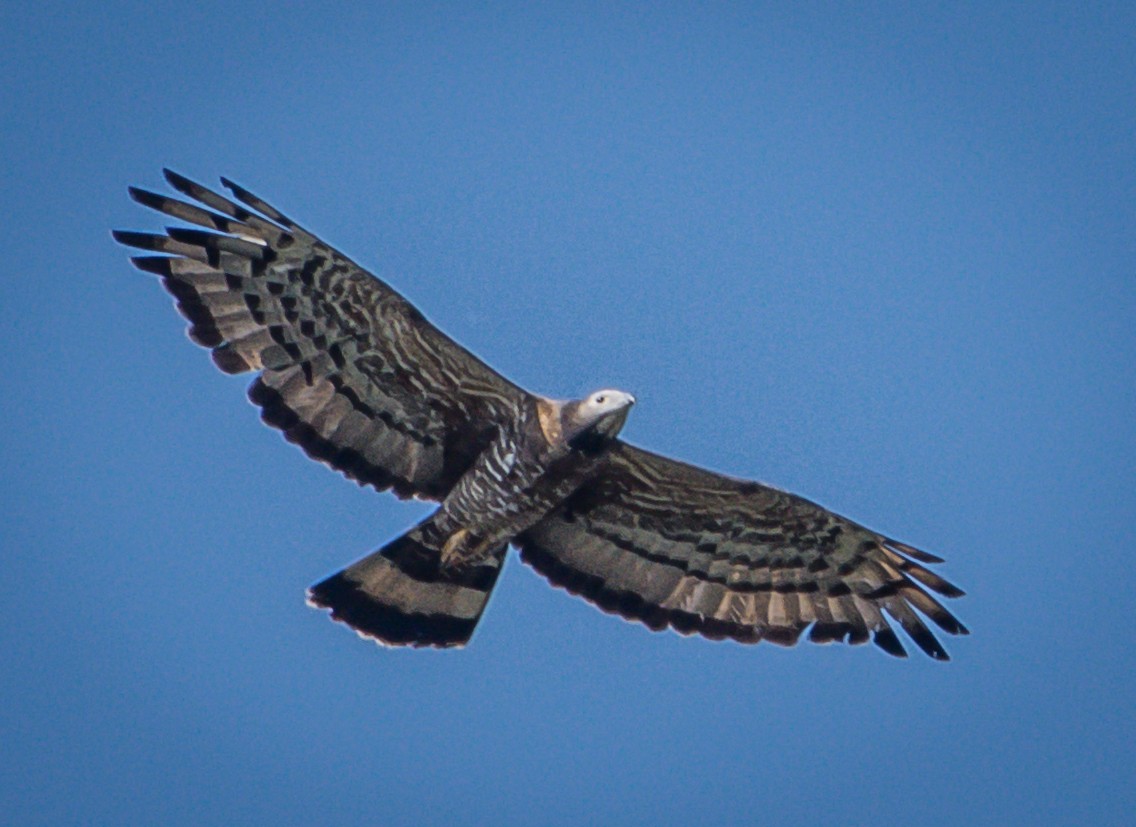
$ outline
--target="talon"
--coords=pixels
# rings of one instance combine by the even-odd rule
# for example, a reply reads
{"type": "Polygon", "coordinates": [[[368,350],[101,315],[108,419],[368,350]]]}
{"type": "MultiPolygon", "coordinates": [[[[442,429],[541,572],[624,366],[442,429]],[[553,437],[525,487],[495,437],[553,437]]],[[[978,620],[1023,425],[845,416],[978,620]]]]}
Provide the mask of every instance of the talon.
{"type": "Polygon", "coordinates": [[[450,535],[442,546],[440,561],[442,567],[450,567],[455,565],[461,561],[462,556],[461,551],[466,539],[469,535],[469,529],[462,528],[450,535]]]}

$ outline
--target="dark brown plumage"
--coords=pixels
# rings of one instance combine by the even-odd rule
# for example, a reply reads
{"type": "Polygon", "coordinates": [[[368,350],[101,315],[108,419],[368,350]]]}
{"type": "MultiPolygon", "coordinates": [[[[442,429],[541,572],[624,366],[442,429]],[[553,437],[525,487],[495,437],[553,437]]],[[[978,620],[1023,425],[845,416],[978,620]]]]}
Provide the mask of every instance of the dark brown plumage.
{"type": "Polygon", "coordinates": [[[223,178],[236,202],[167,170],[167,181],[196,204],[132,188],[135,201],[203,229],[168,228],[166,235],[116,231],[119,242],[154,253],[132,259],[139,268],[158,275],[190,323],[189,334],[226,373],[258,372],[248,393],[268,422],[311,456],[362,484],[442,503],[436,512],[409,532],[310,589],[308,600],[365,635],[391,645],[460,646],[470,639],[511,545],[550,581],[630,620],[709,637],[793,645],[805,630],[813,641],[873,642],[892,655],[906,655],[889,617],[931,657],[946,660],[948,654],[920,618],[921,614],[952,635],[968,631],[930,593],[956,597],[963,592],[926,568],[940,559],[862,527],[807,500],[757,483],[733,479],[634,448],[616,438],[634,399],[620,391],[600,391],[580,401],[558,402],[531,394],[509,382],[443,334],[391,288],[261,200],[223,178]]]}

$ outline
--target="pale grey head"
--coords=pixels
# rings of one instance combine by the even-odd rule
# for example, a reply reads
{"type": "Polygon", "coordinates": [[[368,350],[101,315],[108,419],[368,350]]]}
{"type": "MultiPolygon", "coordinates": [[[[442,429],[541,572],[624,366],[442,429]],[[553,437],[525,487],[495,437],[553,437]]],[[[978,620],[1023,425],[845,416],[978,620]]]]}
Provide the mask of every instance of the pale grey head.
{"type": "Polygon", "coordinates": [[[630,409],[635,402],[634,395],[610,388],[594,392],[585,398],[564,404],[561,411],[561,426],[564,439],[574,447],[588,447],[600,441],[613,439],[623,427],[630,409]]]}

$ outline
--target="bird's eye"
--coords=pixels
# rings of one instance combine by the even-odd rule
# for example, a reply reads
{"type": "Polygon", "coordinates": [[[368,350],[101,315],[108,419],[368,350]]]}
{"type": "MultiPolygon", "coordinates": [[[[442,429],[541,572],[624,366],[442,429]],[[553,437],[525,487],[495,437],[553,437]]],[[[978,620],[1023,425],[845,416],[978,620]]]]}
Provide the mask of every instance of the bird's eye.
{"type": "Polygon", "coordinates": [[[607,398],[603,395],[599,395],[595,398],[595,402],[598,404],[603,404],[607,398]]]}

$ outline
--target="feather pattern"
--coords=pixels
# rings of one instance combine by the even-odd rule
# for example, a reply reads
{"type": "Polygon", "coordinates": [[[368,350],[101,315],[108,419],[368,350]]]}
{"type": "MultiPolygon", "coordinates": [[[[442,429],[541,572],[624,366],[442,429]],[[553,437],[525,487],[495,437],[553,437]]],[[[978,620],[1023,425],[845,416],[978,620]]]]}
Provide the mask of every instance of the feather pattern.
{"type": "Polygon", "coordinates": [[[215,363],[226,373],[261,372],[248,391],[266,421],[311,456],[362,483],[408,495],[441,500],[491,440],[497,423],[513,417],[528,395],[441,333],[397,292],[257,197],[223,178],[238,203],[167,170],[167,182],[197,204],[131,187],[131,195],[139,203],[203,229],[170,227],[165,235],[117,231],[118,241],[156,254],[133,258],[138,268],[159,275],[188,323],[191,340],[212,350],[215,363]]]}
{"type": "Polygon", "coordinates": [[[517,539],[524,559],[552,581],[608,610],[656,629],[668,625],[681,632],[753,642],[763,639],[792,646],[807,629],[813,642],[874,642],[890,655],[906,655],[887,618],[896,621],[920,649],[936,659],[947,660],[947,652],[912,609],[916,609],[949,634],[967,634],[966,628],[924,589],[955,597],[963,592],[913,560],[937,559],[880,535],[807,500],[761,484],[725,477],[618,442],[598,474],[561,506],[517,539]]]}
{"type": "Polygon", "coordinates": [[[927,567],[943,560],[866,528],[807,500],[758,483],[734,479],[644,451],[615,439],[635,398],[618,391],[597,392],[587,399],[561,403],[532,395],[510,382],[435,328],[400,294],[257,196],[225,179],[227,197],[167,170],[166,180],[185,200],[131,187],[136,202],[192,226],[167,228],[166,233],[115,232],[116,240],[146,252],[131,259],[139,269],[158,276],[187,322],[190,340],[210,350],[217,367],[228,374],[256,372],[248,393],[265,421],[311,456],[364,485],[442,502],[435,513],[407,533],[309,589],[309,601],[368,637],[390,645],[454,647],[465,645],[482,615],[511,543],[546,578],[605,609],[650,627],[720,639],[793,645],[804,635],[814,642],[874,643],[892,656],[906,656],[893,622],[927,655],[945,661],[948,654],[923,619],[952,635],[968,631],[934,596],[959,597],[963,592],[927,567]]]}

